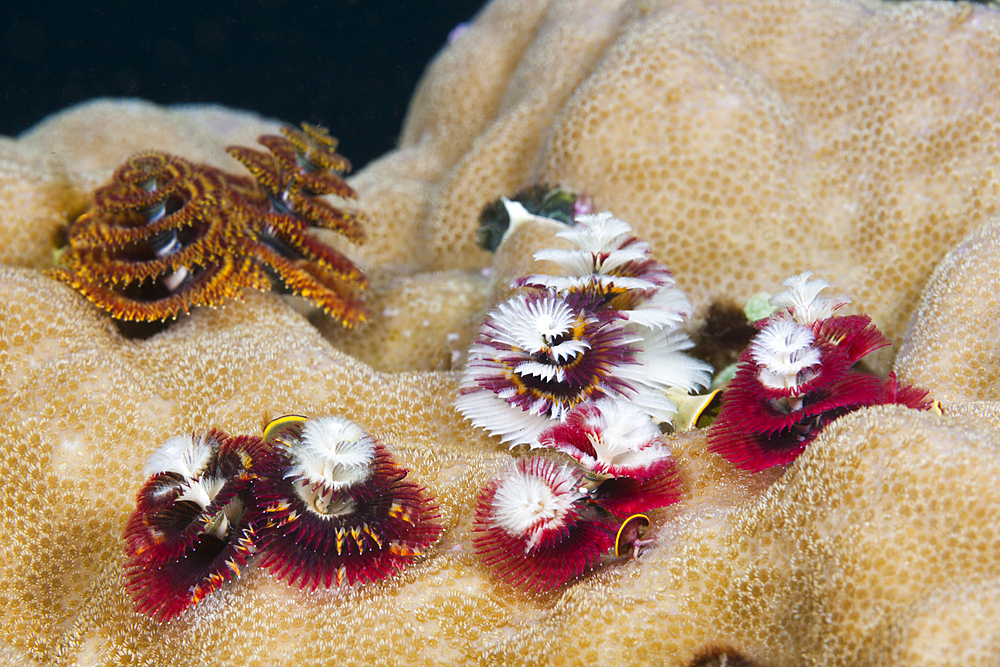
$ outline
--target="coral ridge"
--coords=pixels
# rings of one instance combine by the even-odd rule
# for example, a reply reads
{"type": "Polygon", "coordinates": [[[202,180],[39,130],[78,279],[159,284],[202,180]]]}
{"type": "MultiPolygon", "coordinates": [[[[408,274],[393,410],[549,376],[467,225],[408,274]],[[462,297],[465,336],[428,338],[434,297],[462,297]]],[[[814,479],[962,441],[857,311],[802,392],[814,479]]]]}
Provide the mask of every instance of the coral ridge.
{"type": "MultiPolygon", "coordinates": [[[[129,339],[80,293],[47,275],[57,231],[92,207],[91,196],[129,156],[156,150],[236,176],[244,168],[225,148],[280,134],[281,124],[248,113],[197,105],[166,108],[136,100],[93,100],[46,119],[20,137],[0,139],[0,484],[0,663],[24,665],[527,665],[560,664],[961,665],[1000,663],[999,513],[1000,337],[996,283],[1000,278],[1000,136],[995,91],[1000,89],[1000,15],[993,5],[943,2],[705,0],[493,0],[430,67],[415,95],[397,148],[348,180],[367,216],[363,247],[333,229],[307,232],[352,260],[370,282],[368,324],[349,331],[326,315],[305,315],[282,294],[249,290],[233,301],[220,277],[217,308],[197,308],[155,336],[129,339]],[[781,468],[746,472],[710,450],[705,428],[664,434],[675,474],[648,493],[677,496],[671,505],[642,509],[645,520],[612,514],[622,533],[590,522],[571,551],[573,582],[540,594],[508,584],[476,556],[473,546],[481,490],[511,464],[512,452],[453,408],[467,353],[486,314],[512,297],[511,282],[526,275],[559,278],[534,290],[571,291],[579,248],[564,224],[531,219],[508,229],[493,253],[477,245],[478,214],[488,202],[539,183],[560,184],[629,223],[656,263],[669,267],[683,301],[661,284],[667,302],[618,303],[618,337],[647,337],[671,313],[684,312],[696,349],[707,316],[738,311],[750,297],[810,268],[871,322],[852,321],[839,366],[862,360],[832,382],[858,382],[852,371],[874,371],[892,402],[916,400],[907,385],[926,387],[945,414],[881,404],[830,419],[795,460],[781,468]],[[230,491],[215,481],[194,479],[206,460],[198,447],[176,470],[143,470],[149,455],[175,435],[211,431],[257,435],[269,420],[286,414],[346,416],[382,443],[408,475],[387,484],[413,482],[435,499],[440,535],[434,546],[385,579],[330,589],[311,586],[316,568],[271,570],[226,556],[241,572],[162,624],[131,606],[127,529],[139,489],[156,473],[191,511],[209,510],[208,534],[219,536],[237,515],[211,506],[230,491]],[[603,560],[638,540],[653,539],[637,556],[603,560]]],[[[805,337],[771,340],[761,353],[785,389],[818,383],[805,337]]],[[[151,238],[149,260],[170,287],[184,282],[180,232],[151,238]]],[[[611,450],[588,447],[592,419],[559,441],[579,455],[623,464],[611,450]]],[[[651,276],[597,274],[614,299],[651,276]]],[[[291,210],[276,180],[260,205],[291,210]]],[[[565,463],[570,454],[541,447],[528,454],[565,463]]],[[[273,171],[265,158],[243,155],[265,178],[273,171]]],[[[333,494],[316,495],[317,507],[338,510],[333,494]]],[[[844,333],[812,326],[813,342],[844,333]]],[[[790,287],[787,307],[813,298],[790,287]]],[[[631,495],[609,485],[601,502],[631,495]]],[[[498,555],[515,579],[519,563],[498,555]]],[[[556,371],[528,366],[536,380],[556,371]]],[[[345,531],[341,550],[358,542],[345,531]]],[[[306,148],[305,163],[324,164],[306,148]]]]}

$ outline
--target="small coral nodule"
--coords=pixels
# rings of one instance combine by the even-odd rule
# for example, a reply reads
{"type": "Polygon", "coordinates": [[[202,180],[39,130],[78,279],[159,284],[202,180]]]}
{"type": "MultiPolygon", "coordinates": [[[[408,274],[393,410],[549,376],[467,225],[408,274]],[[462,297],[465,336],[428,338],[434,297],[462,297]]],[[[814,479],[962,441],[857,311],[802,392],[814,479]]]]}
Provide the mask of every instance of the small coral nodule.
{"type": "Polygon", "coordinates": [[[347,202],[356,196],[339,174],[350,169],[349,163],[335,152],[336,142],[324,129],[303,124],[303,129],[282,128],[283,136],[267,135],[258,139],[270,152],[232,146],[226,150],[249,170],[254,177],[239,176],[161,152],[133,155],[114,174],[110,183],[95,191],[93,205],[67,228],[68,243],[51,274],[74,288],[116,319],[151,322],[172,319],[198,305],[220,306],[226,299],[239,299],[243,288],[271,289],[274,284],[302,296],[350,327],[364,321],[366,313],[362,296],[368,280],[348,258],[312,235],[312,229],[333,229],[355,243],[363,241],[362,216],[332,206],[320,195],[333,195],[347,202]]]}
{"type": "Polygon", "coordinates": [[[250,491],[254,476],[253,467],[260,457],[260,439],[246,436],[231,437],[216,429],[203,434],[170,438],[149,460],[144,471],[150,477],[138,494],[137,507],[128,520],[124,533],[127,579],[138,610],[160,621],[167,621],[238,576],[256,551],[256,534],[244,515],[252,501],[250,491]]]}
{"type": "Polygon", "coordinates": [[[400,467],[377,440],[354,423],[338,417],[307,418],[291,415],[273,421],[264,432],[265,455],[255,487],[256,506],[251,519],[257,527],[261,564],[281,579],[304,588],[327,587],[380,580],[406,567],[438,539],[442,527],[433,521],[439,516],[435,505],[423,487],[405,478],[408,470],[400,467]]]}
{"type": "Polygon", "coordinates": [[[841,298],[821,299],[818,294],[829,285],[823,280],[810,280],[812,273],[806,272],[783,282],[788,289],[772,298],[771,302],[778,310],[768,318],[757,323],[758,333],[741,356],[736,374],[724,392],[719,416],[708,432],[709,447],[742,469],[756,471],[792,462],[831,420],[866,406],[894,403],[917,409],[931,408],[926,390],[908,386],[899,387],[892,373],[886,380],[851,367],[869,353],[891,344],[866,315],[835,316],[834,312],[849,301],[841,298]]]}

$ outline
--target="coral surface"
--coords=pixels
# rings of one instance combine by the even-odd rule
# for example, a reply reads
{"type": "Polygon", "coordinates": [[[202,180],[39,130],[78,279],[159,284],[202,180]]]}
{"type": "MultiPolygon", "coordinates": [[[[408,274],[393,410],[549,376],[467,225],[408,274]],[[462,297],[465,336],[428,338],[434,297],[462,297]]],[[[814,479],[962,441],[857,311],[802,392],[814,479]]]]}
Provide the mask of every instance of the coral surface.
{"type": "Polygon", "coordinates": [[[370,276],[372,320],[353,333],[274,294],[251,292],[216,309],[200,308],[148,339],[129,339],[73,289],[46,276],[53,238],[129,154],[157,149],[242,174],[223,147],[277,132],[278,124],[243,113],[203,107],[162,108],[136,101],[95,101],[51,117],[17,139],[0,139],[0,546],[0,663],[24,665],[230,665],[683,664],[725,651],[760,665],[951,665],[1000,662],[1000,530],[1000,362],[996,296],[1000,162],[1000,15],[993,7],[941,2],[710,0],[497,0],[436,59],[415,95],[399,147],[349,180],[370,222],[361,249],[329,238],[370,276]],[[558,247],[557,230],[533,223],[517,228],[493,256],[475,245],[479,211],[488,202],[540,181],[569,187],[629,223],[675,276],[699,319],[713,307],[730,307],[804,269],[824,276],[895,343],[881,351],[875,370],[895,369],[901,383],[918,383],[943,404],[944,416],[889,406],[861,410],[832,422],[785,471],[741,472],[707,450],[703,430],[668,436],[684,491],[678,503],[650,512],[649,544],[638,559],[615,563],[557,591],[535,595],[504,586],[475,555],[471,544],[478,491],[513,459],[505,444],[468,425],[453,408],[464,352],[487,311],[507,296],[507,279],[550,270],[533,262],[536,249],[558,247]],[[216,427],[230,433],[258,433],[271,418],[288,414],[344,416],[378,438],[439,504],[441,540],[403,573],[372,585],[302,592],[258,566],[164,625],[136,612],[129,597],[123,531],[144,479],[143,462],[168,437],[216,427]]]}

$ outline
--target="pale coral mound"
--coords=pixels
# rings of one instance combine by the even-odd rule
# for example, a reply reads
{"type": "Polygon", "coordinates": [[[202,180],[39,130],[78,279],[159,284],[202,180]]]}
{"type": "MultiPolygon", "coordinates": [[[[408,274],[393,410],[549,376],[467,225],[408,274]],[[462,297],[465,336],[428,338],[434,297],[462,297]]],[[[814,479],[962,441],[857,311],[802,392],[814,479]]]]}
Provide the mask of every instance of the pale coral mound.
{"type": "Polygon", "coordinates": [[[623,664],[682,664],[705,645],[723,643],[764,664],[907,664],[904,655],[937,655],[944,640],[979,658],[1000,652],[988,615],[961,612],[968,606],[1000,607],[1000,594],[993,580],[1000,540],[993,518],[1000,512],[998,432],[952,419],[894,408],[864,411],[832,425],[787,472],[738,473],[706,450],[703,432],[673,439],[688,492],[679,507],[654,513],[659,542],[638,560],[609,567],[559,594],[529,599],[497,583],[470,554],[470,524],[477,490],[509,459],[502,446],[466,426],[451,406],[457,381],[453,373],[380,374],[335,351],[303,318],[272,294],[248,294],[246,303],[202,311],[145,342],[124,340],[103,316],[65,286],[26,270],[3,270],[0,282],[0,354],[7,419],[0,427],[2,538],[0,542],[0,624],[8,652],[45,664],[174,665],[359,664],[589,664],[599,657],[623,664]],[[253,432],[279,412],[350,415],[378,435],[441,502],[446,535],[429,556],[394,581],[354,590],[302,594],[256,569],[171,623],[160,627],[133,611],[123,582],[120,531],[131,508],[144,459],[169,435],[216,425],[233,432],[253,432]]]}
{"type": "Polygon", "coordinates": [[[469,31],[437,58],[417,92],[398,148],[354,180],[375,220],[371,243],[361,252],[372,261],[440,268],[483,266],[490,258],[473,244],[477,213],[486,202],[535,182],[557,183],[593,195],[595,206],[628,221],[678,277],[679,285],[698,307],[723,299],[741,302],[759,290],[772,290],[783,277],[809,269],[832,280],[898,344],[929,273],[951,245],[1000,211],[1000,100],[1000,22],[994,9],[960,3],[885,3],[824,0],[791,3],[768,0],[658,2],[610,0],[534,2],[512,0],[490,4],[469,31]],[[429,250],[415,257],[414,246],[429,250]]]}
{"type": "Polygon", "coordinates": [[[935,271],[921,299],[914,322],[897,359],[897,371],[906,381],[935,387],[936,397],[951,404],[978,401],[1000,402],[1000,316],[1000,258],[1000,219],[994,219],[964,239],[950,251],[935,271]]]}
{"type": "Polygon", "coordinates": [[[277,663],[327,664],[341,654],[346,664],[398,664],[405,658],[436,664],[472,657],[473,647],[462,633],[497,634],[507,623],[500,598],[478,570],[462,543],[474,493],[509,457],[483,435],[468,431],[451,406],[457,378],[445,373],[382,375],[332,349],[309,323],[277,297],[250,293],[246,301],[219,310],[203,309],[170,330],[143,341],[124,340],[106,318],[65,286],[31,271],[4,269],[0,271],[0,364],[5,421],[0,426],[0,466],[6,472],[0,484],[0,581],[0,620],[3,642],[46,665],[75,659],[94,664],[271,664],[277,663]],[[433,557],[396,580],[353,592],[304,595],[256,570],[176,623],[160,627],[135,612],[124,588],[121,532],[140,484],[144,459],[170,435],[217,426],[233,433],[259,433],[265,421],[282,413],[348,415],[376,434],[439,502],[447,532],[433,557]],[[454,638],[439,637],[432,646],[420,640],[425,626],[448,627],[454,638]],[[372,627],[383,631],[381,641],[365,638],[372,627]],[[425,582],[407,594],[416,579],[425,582]],[[357,633],[354,646],[343,641],[357,633]]]}
{"type": "Polygon", "coordinates": [[[399,148],[351,179],[371,220],[365,246],[342,246],[371,276],[371,324],[350,333],[271,294],[253,293],[217,309],[201,308],[151,338],[130,339],[72,289],[45,276],[54,237],[127,154],[157,148],[238,172],[222,146],[248,144],[277,125],[250,114],[203,107],[163,108],[137,101],[96,101],[52,117],[18,139],[0,139],[0,638],[0,663],[51,665],[684,665],[708,646],[727,646],[761,665],[962,665],[1000,662],[1000,530],[1000,332],[998,322],[1000,143],[996,92],[1000,87],[1000,12],[966,4],[821,1],[501,0],[487,6],[467,33],[441,54],[416,94],[399,148]],[[651,515],[655,543],[638,560],[617,563],[550,595],[533,599],[498,583],[470,552],[473,509],[478,491],[513,455],[462,419],[453,406],[463,355],[482,315],[508,292],[509,278],[551,269],[531,260],[535,250],[552,245],[557,229],[543,223],[523,225],[491,256],[473,245],[477,214],[485,202],[541,180],[589,193],[597,206],[628,222],[672,271],[699,313],[715,302],[739,303],[760,289],[776,292],[785,276],[812,269],[898,342],[905,339],[897,369],[902,380],[922,385],[944,404],[944,417],[889,407],[859,411],[832,424],[789,469],[742,474],[706,450],[703,431],[670,437],[687,492],[680,503],[651,515]],[[121,529],[134,504],[146,457],[170,436],[215,426],[233,433],[257,433],[268,419],[286,413],[343,415],[370,429],[441,503],[442,541],[403,574],[372,587],[303,593],[251,566],[237,582],[161,627],[135,612],[124,586],[121,529]]]}
{"type": "Polygon", "coordinates": [[[996,570],[1000,528],[988,519],[1000,512],[1000,451],[996,431],[897,407],[867,409],[843,418],[824,432],[780,479],[756,499],[728,510],[690,511],[660,535],[661,546],[635,566],[579,584],[565,594],[545,619],[493,650],[508,663],[526,665],[543,655],[549,664],[591,664],[609,659],[630,664],[683,663],[706,645],[724,643],[761,665],[862,665],[991,664],[1000,659],[1000,632],[989,614],[1000,602],[996,570]]]}

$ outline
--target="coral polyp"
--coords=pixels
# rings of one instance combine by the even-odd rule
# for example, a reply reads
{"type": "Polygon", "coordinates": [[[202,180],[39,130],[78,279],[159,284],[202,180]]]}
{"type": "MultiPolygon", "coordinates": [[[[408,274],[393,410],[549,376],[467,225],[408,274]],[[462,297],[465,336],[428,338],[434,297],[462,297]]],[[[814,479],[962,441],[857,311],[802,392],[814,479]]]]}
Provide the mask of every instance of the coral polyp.
{"type": "Polygon", "coordinates": [[[408,472],[395,463],[383,445],[353,422],[334,416],[312,419],[291,415],[274,420],[265,430],[264,439],[266,452],[255,487],[256,508],[251,519],[259,536],[261,565],[290,584],[309,589],[378,581],[408,566],[438,538],[442,528],[432,520],[438,517],[437,508],[423,487],[405,478],[408,472]]]}
{"type": "Polygon", "coordinates": [[[127,577],[138,610],[160,621],[167,621],[238,576],[256,550],[256,538],[253,527],[246,521],[246,509],[251,503],[250,486],[254,477],[253,468],[260,455],[260,440],[249,436],[230,437],[217,429],[193,436],[179,436],[169,439],[149,460],[144,471],[150,478],[138,493],[136,509],[129,518],[124,533],[125,550],[128,556],[127,577]]]}
{"type": "Polygon", "coordinates": [[[252,179],[156,151],[132,156],[115,172],[110,183],[95,191],[93,203],[67,230],[68,243],[51,275],[69,284],[116,319],[130,321],[165,321],[200,305],[218,306],[228,299],[239,299],[244,288],[266,290],[276,286],[300,295],[350,327],[366,319],[362,294],[368,283],[363,273],[344,255],[315,237],[313,229],[330,229],[355,242],[362,242],[361,216],[336,208],[320,197],[331,194],[345,202],[354,198],[354,192],[338,174],[349,169],[349,163],[334,152],[336,142],[321,129],[303,124],[303,131],[283,127],[284,136],[266,135],[259,139],[270,153],[239,147],[226,149],[254,175],[252,179]]]}
{"type": "Polygon", "coordinates": [[[898,388],[894,374],[886,379],[852,368],[863,357],[891,343],[865,315],[835,316],[835,311],[850,301],[842,298],[821,299],[818,294],[829,285],[806,272],[788,279],[784,284],[788,289],[772,298],[771,302],[778,310],[768,318],[757,323],[759,332],[741,356],[737,372],[724,393],[720,413],[708,436],[710,449],[721,454],[740,468],[755,471],[792,462],[831,420],[866,406],[895,403],[916,409],[928,409],[931,405],[925,390],[907,386],[898,388]]]}

